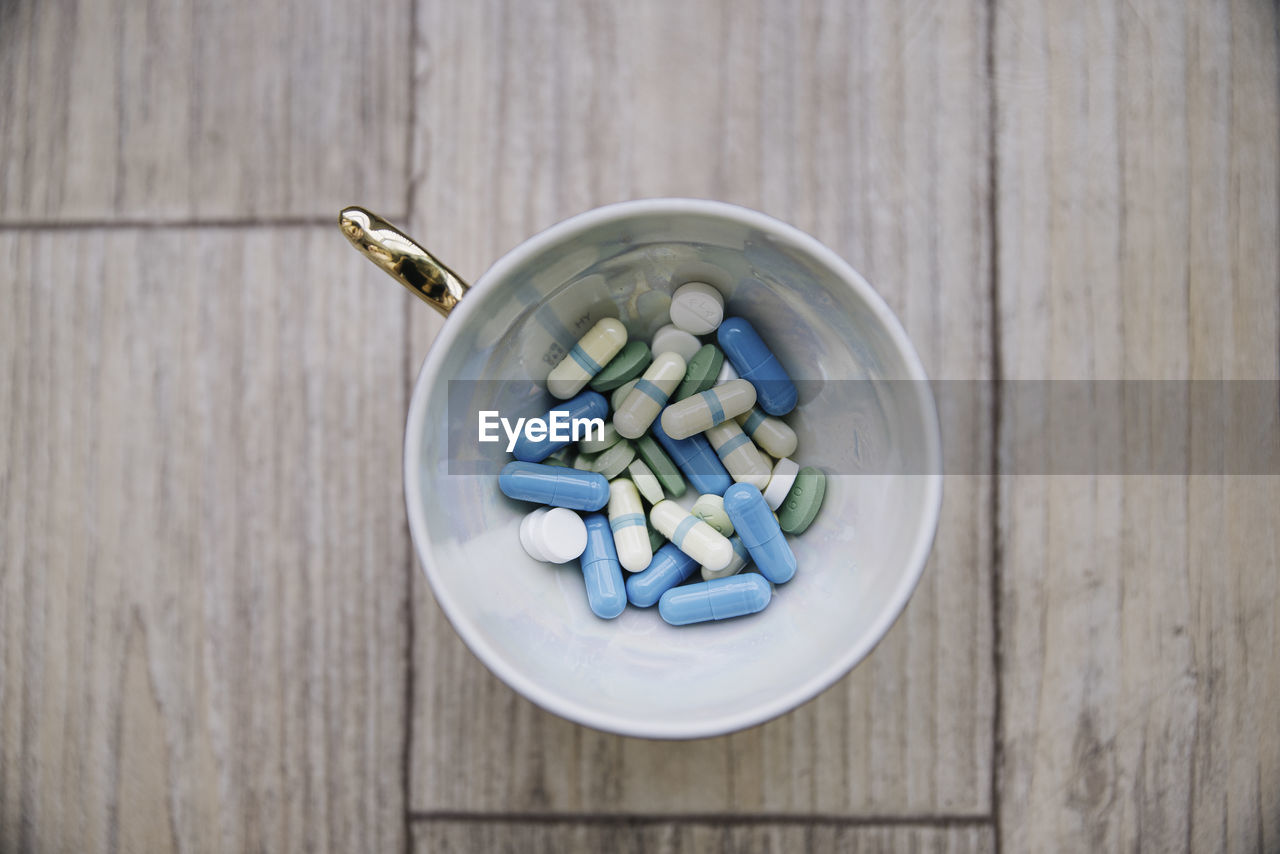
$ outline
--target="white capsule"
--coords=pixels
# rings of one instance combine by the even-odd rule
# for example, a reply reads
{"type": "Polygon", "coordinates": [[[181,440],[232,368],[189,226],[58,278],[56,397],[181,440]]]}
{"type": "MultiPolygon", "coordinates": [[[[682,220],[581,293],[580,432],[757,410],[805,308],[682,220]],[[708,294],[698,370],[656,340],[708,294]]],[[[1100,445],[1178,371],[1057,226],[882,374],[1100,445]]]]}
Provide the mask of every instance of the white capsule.
{"type": "Polygon", "coordinates": [[[750,483],[763,491],[767,487],[771,474],[771,464],[743,431],[736,421],[730,419],[705,431],[706,438],[721,460],[735,482],[750,483]]]}
{"type": "Polygon", "coordinates": [[[775,458],[790,457],[797,449],[797,437],[794,431],[781,419],[767,415],[756,407],[736,418],[744,431],[756,445],[775,458]]]}
{"type": "Polygon", "coordinates": [[[740,378],[729,359],[725,358],[715,381],[715,385],[720,385],[735,379],[740,378]]]}
{"type": "Polygon", "coordinates": [[[643,506],[635,485],[624,477],[610,481],[610,496],[608,506],[608,518],[620,564],[629,572],[641,572],[652,562],[653,554],[647,529],[643,506]]]}
{"type": "Polygon", "coordinates": [[[610,404],[611,410],[615,412],[620,409],[622,404],[638,382],[639,378],[635,378],[626,382],[621,386],[614,390],[610,396],[610,404]]]}
{"type": "Polygon", "coordinates": [[[603,366],[615,356],[627,342],[627,329],[617,318],[604,318],[596,323],[555,366],[547,377],[547,389],[554,396],[561,399],[567,399],[577,394],[603,366]]]}
{"type": "Polygon", "coordinates": [[[676,353],[666,352],[657,355],[614,415],[613,422],[620,435],[628,439],[636,439],[643,435],[661,411],[667,400],[683,378],[686,370],[686,361],[676,353]]]}
{"type": "Polygon", "coordinates": [[[664,492],[658,479],[644,462],[637,457],[628,467],[628,475],[643,498],[651,504],[655,504],[664,499],[664,492]]]}
{"type": "Polygon", "coordinates": [[[678,328],[694,335],[705,335],[713,331],[720,325],[724,315],[724,299],[715,287],[703,282],[690,282],[676,289],[672,296],[670,311],[671,322],[678,328]]]}
{"type": "Polygon", "coordinates": [[[662,413],[661,428],[673,439],[684,439],[701,432],[751,409],[757,399],[754,386],[747,380],[739,379],[690,396],[669,406],[662,413]]]}
{"type": "Polygon", "coordinates": [[[707,523],[688,513],[673,500],[664,500],[653,506],[650,512],[650,520],[655,528],[682,551],[713,571],[719,571],[728,566],[733,556],[733,549],[728,539],[717,532],[707,523]]]}
{"type": "Polygon", "coordinates": [[[704,521],[724,537],[730,537],[734,532],[733,524],[724,508],[723,498],[712,493],[699,496],[690,509],[690,514],[704,521]]]}
{"type": "Polygon", "coordinates": [[[587,536],[585,524],[578,514],[569,509],[541,507],[525,516],[519,528],[519,536],[522,547],[535,560],[560,564],[579,557],[585,551],[587,536]]]}
{"type": "Polygon", "coordinates": [[[655,356],[665,352],[673,352],[678,354],[687,362],[695,355],[702,345],[695,336],[678,328],[672,324],[668,324],[657,330],[652,338],[651,351],[655,356]]]}
{"type": "Polygon", "coordinates": [[[763,493],[764,498],[770,509],[775,511],[780,507],[793,486],[800,469],[799,464],[788,458],[782,458],[776,462],[773,468],[769,482],[763,493]]]}
{"type": "Polygon", "coordinates": [[[750,561],[750,555],[745,545],[736,534],[729,538],[734,551],[734,556],[727,567],[722,570],[712,570],[705,566],[701,567],[701,575],[704,581],[726,577],[736,574],[746,567],[750,561]]]}

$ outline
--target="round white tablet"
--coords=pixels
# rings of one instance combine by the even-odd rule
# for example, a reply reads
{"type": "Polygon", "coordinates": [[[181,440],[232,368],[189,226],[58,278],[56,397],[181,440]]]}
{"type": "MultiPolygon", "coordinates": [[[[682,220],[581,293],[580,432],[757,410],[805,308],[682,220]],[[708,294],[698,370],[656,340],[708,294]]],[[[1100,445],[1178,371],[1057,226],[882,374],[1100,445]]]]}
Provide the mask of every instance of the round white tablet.
{"type": "Polygon", "coordinates": [[[559,564],[578,558],[585,550],[587,542],[587,533],[585,524],[580,516],[573,511],[565,508],[551,508],[545,515],[533,522],[532,533],[537,542],[537,546],[549,562],[559,564]]]}
{"type": "Polygon", "coordinates": [[[689,282],[675,290],[670,308],[670,316],[673,324],[682,330],[695,335],[704,335],[713,331],[720,325],[724,315],[724,299],[716,288],[704,282],[689,282]]]}
{"type": "Polygon", "coordinates": [[[702,345],[695,336],[670,324],[657,330],[652,339],[651,350],[655,357],[666,352],[672,352],[678,354],[687,362],[695,355],[702,345]]]}
{"type": "Polygon", "coordinates": [[[783,457],[775,463],[768,485],[763,494],[764,498],[770,509],[776,511],[782,504],[792,487],[800,469],[799,465],[791,459],[783,457]]]}
{"type": "Polygon", "coordinates": [[[546,561],[547,557],[541,550],[533,532],[534,523],[549,512],[550,508],[542,507],[529,513],[522,519],[519,529],[519,537],[521,545],[530,557],[538,561],[546,561]]]}

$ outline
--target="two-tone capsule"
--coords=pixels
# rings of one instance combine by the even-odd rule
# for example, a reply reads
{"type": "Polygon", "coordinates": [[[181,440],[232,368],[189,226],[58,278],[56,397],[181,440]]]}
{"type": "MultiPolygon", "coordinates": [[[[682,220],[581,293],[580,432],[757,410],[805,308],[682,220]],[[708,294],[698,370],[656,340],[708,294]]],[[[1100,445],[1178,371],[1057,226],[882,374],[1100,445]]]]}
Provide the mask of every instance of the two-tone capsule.
{"type": "Polygon", "coordinates": [[[630,572],[641,572],[648,566],[653,556],[647,529],[643,505],[636,487],[630,480],[619,478],[610,482],[610,497],[608,507],[608,517],[618,557],[622,567],[630,572]]]}
{"type": "Polygon", "coordinates": [[[750,410],[757,400],[757,393],[753,384],[744,379],[737,379],[714,387],[688,397],[667,407],[662,413],[661,421],[664,431],[673,438],[682,439],[704,431],[727,420],[750,410]]]}
{"type": "Polygon", "coordinates": [[[628,439],[638,438],[646,432],[662,410],[674,389],[681,383],[686,371],[686,362],[680,355],[670,352],[658,354],[623,402],[614,416],[613,422],[620,435],[628,439]]]}
{"type": "Polygon", "coordinates": [[[617,318],[604,318],[597,322],[574,346],[551,371],[547,378],[547,389],[554,396],[561,399],[574,397],[627,343],[627,329],[617,318]]]}
{"type": "Polygon", "coordinates": [[[790,457],[797,448],[797,436],[790,426],[780,419],[769,416],[757,408],[753,408],[749,413],[738,416],[737,420],[743,430],[756,445],[775,458],[790,457]]]}
{"type": "Polygon", "coordinates": [[[686,625],[694,623],[727,619],[759,612],[769,604],[772,596],[771,585],[761,576],[753,573],[717,579],[673,588],[663,593],[659,601],[659,613],[663,620],[672,625],[686,625]]]}
{"type": "Polygon", "coordinates": [[[717,329],[717,341],[741,378],[749,380],[755,387],[761,408],[770,415],[783,415],[795,408],[798,398],[798,390],[781,364],[749,322],[741,317],[726,319],[717,329]]]}
{"type": "Polygon", "coordinates": [[[685,439],[673,439],[662,428],[660,418],[651,425],[651,433],[700,495],[710,493],[721,495],[733,483],[730,475],[703,435],[696,434],[685,439]]]}
{"type": "Polygon", "coordinates": [[[735,532],[729,539],[734,551],[734,556],[729,565],[721,570],[712,570],[705,566],[701,567],[701,577],[705,581],[731,576],[741,572],[750,561],[750,555],[740,537],[735,532]]]}
{"type": "Polygon", "coordinates": [[[795,557],[781,530],[778,522],[758,488],[749,484],[742,483],[731,486],[724,495],[725,509],[734,525],[736,534],[741,538],[761,574],[770,581],[776,584],[786,583],[794,576],[796,569],[795,557]]]}
{"type": "Polygon", "coordinates": [[[577,510],[593,511],[602,509],[609,500],[609,481],[600,474],[538,463],[516,461],[507,464],[499,474],[498,483],[502,492],[511,498],[577,510]]]}
{"type": "Polygon", "coordinates": [[[686,511],[673,500],[664,500],[654,505],[650,511],[650,520],[654,528],[681,550],[714,571],[722,569],[729,565],[733,557],[732,546],[726,537],[722,535],[704,521],[686,511]]]}
{"type": "MultiPolygon", "coordinates": [[[[585,391],[559,405],[555,406],[544,415],[544,423],[553,424],[553,416],[567,424],[572,425],[574,421],[588,419],[605,419],[608,414],[608,401],[596,391],[585,391]]],[[[527,430],[521,432],[511,452],[518,461],[538,462],[572,443],[572,433],[567,434],[567,438],[562,441],[552,441],[550,431],[540,440],[530,440],[527,430]]]]}
{"type": "Polygon", "coordinates": [[[736,482],[749,483],[763,489],[768,485],[771,474],[771,466],[735,420],[728,420],[705,431],[706,438],[730,474],[736,482]]]}
{"type": "Polygon", "coordinates": [[[639,607],[650,607],[657,604],[664,592],[680,584],[692,574],[699,566],[697,560],[683,552],[674,543],[666,543],[657,550],[652,561],[646,569],[633,575],[626,580],[626,594],[630,603],[639,607]]]}
{"type": "Polygon", "coordinates": [[[601,513],[591,513],[583,518],[587,533],[586,548],[580,559],[589,605],[593,613],[603,619],[613,619],[622,613],[627,603],[627,593],[615,547],[614,538],[607,519],[601,513]]]}

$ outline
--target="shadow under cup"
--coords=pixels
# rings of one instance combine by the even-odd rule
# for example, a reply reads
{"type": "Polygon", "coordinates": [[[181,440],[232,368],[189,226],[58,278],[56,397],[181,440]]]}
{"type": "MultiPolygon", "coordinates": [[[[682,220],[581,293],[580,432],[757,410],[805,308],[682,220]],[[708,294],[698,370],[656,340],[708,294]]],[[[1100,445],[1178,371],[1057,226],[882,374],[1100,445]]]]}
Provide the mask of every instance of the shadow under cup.
{"type": "Polygon", "coordinates": [[[878,296],[846,263],[811,237],[761,214],[712,201],[654,200],[613,205],[567,220],[521,245],[495,264],[452,312],[425,362],[412,398],[406,438],[406,496],[414,542],[438,601],[467,645],[503,680],[537,704],[574,721],[622,734],[662,738],[689,738],[727,733],[783,714],[828,687],[868,653],[900,613],[923,570],[937,522],[942,487],[937,415],[923,370],[901,327],[878,296]],[[652,609],[629,608],[615,621],[600,620],[589,611],[578,561],[559,566],[535,562],[519,547],[518,524],[534,506],[509,499],[497,489],[496,472],[509,458],[502,443],[477,442],[478,411],[495,410],[510,419],[544,414],[555,402],[542,387],[549,370],[593,323],[606,315],[621,318],[632,337],[647,339],[666,322],[673,289],[692,279],[714,284],[726,298],[726,315],[747,317],[798,383],[800,403],[787,419],[798,435],[797,463],[823,468],[829,476],[825,504],[811,528],[790,540],[798,561],[797,574],[758,616],[672,628],[652,609]]]}

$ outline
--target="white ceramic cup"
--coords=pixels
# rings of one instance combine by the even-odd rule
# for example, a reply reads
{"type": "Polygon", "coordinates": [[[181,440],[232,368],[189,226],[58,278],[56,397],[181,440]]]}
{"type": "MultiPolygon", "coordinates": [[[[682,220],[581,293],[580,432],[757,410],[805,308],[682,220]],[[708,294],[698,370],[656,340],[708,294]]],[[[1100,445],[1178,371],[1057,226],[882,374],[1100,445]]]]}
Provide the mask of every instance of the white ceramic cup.
{"type": "Polygon", "coordinates": [[[414,545],[437,601],[466,645],[504,682],[543,708],[592,728],[633,736],[676,739],[714,736],[749,727],[794,709],[834,683],[870,652],[900,614],[921,576],[935,534],[942,492],[940,436],[936,409],[921,362],[898,321],[869,284],[833,251],[789,225],[742,207],[702,200],[657,199],[612,204],[562,221],[508,252],[460,298],[426,358],[414,387],[406,426],[404,472],[408,519],[414,545]],[[651,609],[628,608],[620,618],[606,622],[590,613],[577,561],[560,566],[534,562],[519,546],[518,525],[531,506],[501,495],[494,472],[505,456],[502,447],[468,444],[479,408],[526,416],[545,412],[554,402],[541,387],[551,367],[585,329],[604,315],[621,317],[633,336],[647,337],[666,321],[671,291],[691,280],[710,282],[726,296],[726,316],[746,316],[801,385],[800,405],[787,419],[800,438],[795,460],[828,471],[826,503],[809,531],[790,540],[799,564],[795,579],[777,588],[769,608],[755,616],[684,627],[670,627],[651,609]],[[839,382],[861,379],[867,389],[893,386],[895,393],[866,395],[851,403],[839,382]]]}

